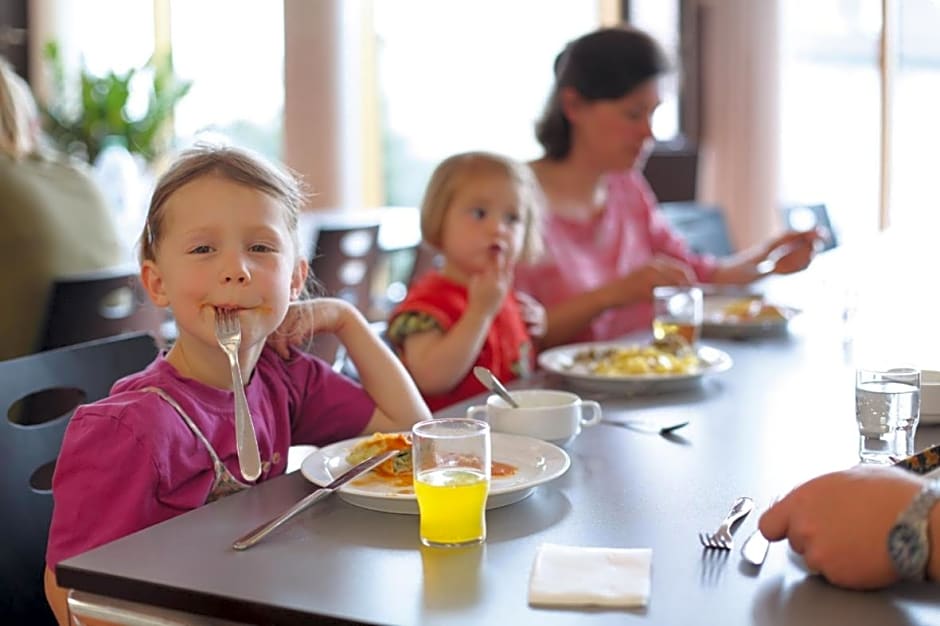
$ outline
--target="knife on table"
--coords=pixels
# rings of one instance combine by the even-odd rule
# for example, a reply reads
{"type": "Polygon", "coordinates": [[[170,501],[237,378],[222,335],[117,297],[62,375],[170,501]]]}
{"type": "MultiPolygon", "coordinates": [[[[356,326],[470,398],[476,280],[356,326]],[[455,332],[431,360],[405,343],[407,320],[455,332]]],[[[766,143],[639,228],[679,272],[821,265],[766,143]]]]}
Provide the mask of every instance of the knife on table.
{"type": "Polygon", "coordinates": [[[231,545],[234,550],[246,550],[260,541],[269,534],[317,502],[327,497],[344,484],[365,473],[399,454],[401,450],[389,450],[369,458],[352,467],[327,485],[318,489],[306,496],[280,515],[265,523],[238,539],[231,545]]]}
{"type": "MultiPolygon", "coordinates": [[[[741,549],[741,553],[743,558],[754,566],[761,566],[764,561],[768,551],[770,542],[761,532],[758,528],[747,538],[741,549]]],[[[765,511],[770,508],[779,500],[779,496],[774,498],[767,507],[765,511]]]]}

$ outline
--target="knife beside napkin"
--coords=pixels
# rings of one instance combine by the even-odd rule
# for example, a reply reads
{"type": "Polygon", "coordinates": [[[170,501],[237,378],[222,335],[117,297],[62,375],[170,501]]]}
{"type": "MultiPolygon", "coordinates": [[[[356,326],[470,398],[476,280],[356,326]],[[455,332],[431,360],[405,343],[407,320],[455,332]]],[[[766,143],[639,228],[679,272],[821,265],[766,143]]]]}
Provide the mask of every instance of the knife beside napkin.
{"type": "Polygon", "coordinates": [[[250,548],[272,532],[317,502],[332,494],[335,490],[351,480],[367,472],[400,453],[400,450],[388,450],[363,461],[348,470],[327,485],[316,490],[299,501],[280,515],[256,528],[234,542],[231,547],[236,550],[244,550],[250,548]]]}

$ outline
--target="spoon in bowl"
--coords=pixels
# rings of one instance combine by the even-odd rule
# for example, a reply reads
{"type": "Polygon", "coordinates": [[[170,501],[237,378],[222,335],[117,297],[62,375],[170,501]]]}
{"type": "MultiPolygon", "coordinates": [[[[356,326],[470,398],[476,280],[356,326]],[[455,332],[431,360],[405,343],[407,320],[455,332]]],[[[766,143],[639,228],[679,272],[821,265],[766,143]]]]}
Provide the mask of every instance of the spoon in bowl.
{"type": "Polygon", "coordinates": [[[475,376],[486,388],[500,396],[508,404],[514,408],[519,408],[519,404],[514,399],[502,383],[498,379],[488,368],[481,366],[474,366],[473,371],[475,376]]]}

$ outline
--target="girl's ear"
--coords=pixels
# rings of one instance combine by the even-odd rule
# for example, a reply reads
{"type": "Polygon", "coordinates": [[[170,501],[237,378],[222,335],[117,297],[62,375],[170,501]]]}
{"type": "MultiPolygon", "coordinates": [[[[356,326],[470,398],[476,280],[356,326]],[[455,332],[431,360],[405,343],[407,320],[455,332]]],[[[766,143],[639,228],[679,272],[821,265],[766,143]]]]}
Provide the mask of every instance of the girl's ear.
{"type": "Polygon", "coordinates": [[[308,264],[305,259],[299,258],[292,273],[290,288],[290,298],[293,301],[298,299],[305,285],[309,269],[308,264]]]}
{"type": "Polygon", "coordinates": [[[159,307],[166,307],[170,304],[166,292],[162,276],[156,264],[152,260],[147,260],[142,263],[140,274],[141,282],[149,297],[154,304],[159,307]]]}

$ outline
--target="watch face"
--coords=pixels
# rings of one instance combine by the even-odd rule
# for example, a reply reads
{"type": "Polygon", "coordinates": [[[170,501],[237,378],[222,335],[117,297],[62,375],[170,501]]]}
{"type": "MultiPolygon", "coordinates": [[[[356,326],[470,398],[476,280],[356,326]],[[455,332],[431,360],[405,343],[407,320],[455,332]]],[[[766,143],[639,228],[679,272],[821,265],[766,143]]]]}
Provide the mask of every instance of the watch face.
{"type": "Polygon", "coordinates": [[[905,524],[897,524],[892,529],[889,535],[888,544],[889,553],[892,561],[900,574],[906,578],[922,578],[927,559],[926,546],[920,532],[915,527],[905,524]]]}

